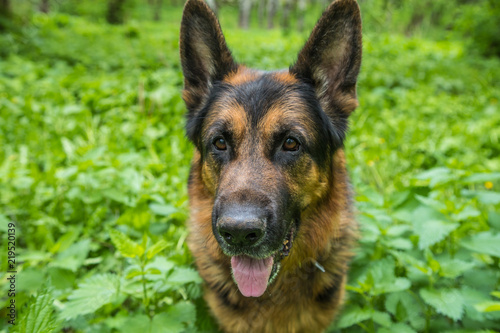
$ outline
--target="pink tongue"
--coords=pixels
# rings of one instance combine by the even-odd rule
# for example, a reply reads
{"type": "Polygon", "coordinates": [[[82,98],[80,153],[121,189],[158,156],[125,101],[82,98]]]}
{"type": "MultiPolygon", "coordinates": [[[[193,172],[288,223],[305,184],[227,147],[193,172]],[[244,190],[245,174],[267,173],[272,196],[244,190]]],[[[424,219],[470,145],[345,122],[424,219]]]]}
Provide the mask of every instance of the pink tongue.
{"type": "Polygon", "coordinates": [[[243,296],[248,297],[259,297],[265,292],[273,266],[273,258],[269,257],[264,259],[255,259],[245,256],[235,256],[231,258],[231,263],[233,274],[239,289],[243,296]]]}

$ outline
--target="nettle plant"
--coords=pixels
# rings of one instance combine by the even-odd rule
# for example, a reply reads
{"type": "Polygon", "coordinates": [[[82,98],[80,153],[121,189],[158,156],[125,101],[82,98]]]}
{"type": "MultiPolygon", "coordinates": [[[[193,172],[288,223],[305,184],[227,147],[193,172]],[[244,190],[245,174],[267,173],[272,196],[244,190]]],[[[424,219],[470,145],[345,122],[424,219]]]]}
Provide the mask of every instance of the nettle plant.
{"type": "Polygon", "coordinates": [[[367,191],[358,196],[362,233],[359,251],[352,268],[349,287],[350,299],[342,316],[335,327],[355,332],[468,332],[472,329],[485,329],[480,332],[493,332],[498,326],[500,315],[499,269],[500,265],[500,213],[496,209],[500,203],[500,195],[480,188],[500,179],[500,173],[472,173],[440,167],[431,169],[414,176],[407,190],[385,198],[373,191],[367,191]]]}
{"type": "Polygon", "coordinates": [[[59,319],[70,320],[82,315],[92,314],[99,310],[114,317],[114,319],[105,319],[107,327],[113,327],[123,331],[128,331],[132,327],[139,327],[154,332],[163,327],[168,327],[173,331],[182,331],[188,327],[193,327],[196,316],[195,306],[186,300],[198,298],[201,292],[199,285],[200,279],[196,271],[188,267],[179,267],[174,258],[170,258],[161,253],[173,245],[162,239],[153,243],[145,233],[140,243],[134,241],[125,234],[116,229],[108,229],[111,241],[117,250],[122,266],[118,273],[104,273],[92,275],[79,284],[77,289],[72,292],[59,315],[59,319]]]}

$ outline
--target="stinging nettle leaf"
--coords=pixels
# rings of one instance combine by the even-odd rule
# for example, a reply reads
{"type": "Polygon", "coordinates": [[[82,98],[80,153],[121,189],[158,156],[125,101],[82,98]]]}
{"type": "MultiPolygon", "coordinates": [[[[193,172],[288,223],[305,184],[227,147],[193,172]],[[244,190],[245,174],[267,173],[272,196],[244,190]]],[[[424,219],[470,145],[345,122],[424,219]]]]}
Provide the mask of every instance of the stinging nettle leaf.
{"type": "Polygon", "coordinates": [[[156,214],[156,215],[165,216],[167,217],[178,211],[178,209],[171,205],[165,204],[151,203],[149,206],[152,212],[156,214]]]}
{"type": "Polygon", "coordinates": [[[120,284],[119,277],[111,273],[95,275],[87,279],[83,283],[79,284],[78,289],[74,290],[68,298],[69,302],[65,303],[65,307],[60,314],[60,318],[67,320],[74,318],[78,316],[93,313],[103,306],[114,301],[118,295],[120,284]]]}
{"type": "Polygon", "coordinates": [[[486,254],[498,257],[500,257],[500,233],[487,232],[478,233],[468,238],[462,240],[461,245],[462,246],[474,252],[486,254]]]}
{"type": "Polygon", "coordinates": [[[459,290],[453,289],[420,289],[420,295],[425,302],[429,305],[433,307],[437,312],[447,316],[456,321],[461,319],[463,315],[464,311],[464,306],[465,302],[463,297],[459,290]]]}
{"type": "Polygon", "coordinates": [[[356,305],[352,305],[347,307],[344,309],[340,318],[336,325],[336,327],[340,329],[349,327],[353,325],[364,321],[371,318],[373,310],[369,309],[363,309],[356,305]]]}
{"type": "Polygon", "coordinates": [[[144,248],[135,242],[131,240],[128,236],[119,231],[115,229],[109,229],[110,238],[113,243],[118,250],[123,256],[133,258],[137,256],[141,257],[144,253],[144,248]]]}
{"type": "Polygon", "coordinates": [[[164,240],[162,239],[156,243],[147,250],[147,258],[150,259],[154,257],[154,256],[168,247],[168,243],[164,240]]]}
{"type": "Polygon", "coordinates": [[[12,328],[14,328],[12,332],[25,333],[36,333],[40,332],[49,333],[53,332],[58,326],[58,322],[55,317],[53,303],[54,299],[49,290],[44,289],[35,296],[33,296],[29,299],[27,307],[19,315],[19,322],[12,328]]]}
{"type": "Polygon", "coordinates": [[[415,233],[419,236],[418,244],[420,249],[424,249],[437,243],[441,241],[447,237],[451,232],[458,228],[459,224],[455,223],[446,222],[441,220],[423,220],[425,221],[414,222],[414,229],[415,233]]]}

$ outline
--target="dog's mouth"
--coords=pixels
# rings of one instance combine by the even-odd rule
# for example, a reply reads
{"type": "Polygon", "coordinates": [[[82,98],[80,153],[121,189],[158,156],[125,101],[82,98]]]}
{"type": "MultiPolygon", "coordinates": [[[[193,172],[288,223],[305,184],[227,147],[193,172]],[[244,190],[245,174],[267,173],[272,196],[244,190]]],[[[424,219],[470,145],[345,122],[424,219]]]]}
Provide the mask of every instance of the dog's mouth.
{"type": "Polygon", "coordinates": [[[283,258],[289,255],[292,247],[295,231],[295,227],[292,225],[286,238],[284,239],[282,248],[265,258],[255,258],[245,255],[237,255],[231,257],[231,265],[233,278],[236,283],[241,294],[246,297],[259,297],[263,295],[268,285],[272,283],[278,274],[280,267],[280,263],[283,258]]]}

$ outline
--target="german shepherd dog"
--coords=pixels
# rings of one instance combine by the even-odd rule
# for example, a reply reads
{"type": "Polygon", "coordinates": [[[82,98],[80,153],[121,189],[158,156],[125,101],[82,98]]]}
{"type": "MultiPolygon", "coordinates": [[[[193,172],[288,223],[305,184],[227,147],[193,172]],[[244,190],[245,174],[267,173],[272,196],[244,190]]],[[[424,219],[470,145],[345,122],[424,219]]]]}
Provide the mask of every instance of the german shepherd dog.
{"type": "Polygon", "coordinates": [[[187,107],[187,135],[195,146],[188,186],[190,199],[189,246],[205,286],[205,299],[224,332],[320,332],[326,329],[338,312],[343,300],[347,271],[356,237],[357,225],[353,217],[351,188],[346,167],[343,146],[350,113],[357,107],[356,83],[361,61],[362,40],[360,11],[355,0],[336,0],[324,12],[298,56],[297,61],[287,70],[268,72],[250,69],[235,62],[227,45],[216,16],[202,0],[188,0],[185,6],[180,31],[180,54],[185,83],[183,97],[187,107]]]}

